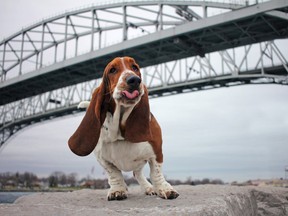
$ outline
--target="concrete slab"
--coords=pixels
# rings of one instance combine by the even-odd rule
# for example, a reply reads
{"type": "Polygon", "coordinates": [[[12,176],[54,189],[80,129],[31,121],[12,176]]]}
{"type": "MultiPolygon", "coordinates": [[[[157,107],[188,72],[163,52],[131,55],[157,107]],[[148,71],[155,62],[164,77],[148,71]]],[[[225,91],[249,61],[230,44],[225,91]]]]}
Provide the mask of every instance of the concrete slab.
{"type": "Polygon", "coordinates": [[[219,216],[249,216],[262,216],[266,215],[273,216],[283,216],[288,214],[288,189],[272,187],[246,187],[230,186],[208,185],[194,186],[183,185],[174,187],[181,195],[175,200],[164,200],[156,196],[147,196],[143,194],[138,186],[129,187],[128,199],[121,201],[106,201],[107,190],[98,190],[86,189],[70,192],[53,192],[37,193],[19,198],[12,204],[0,204],[0,215],[5,216],[20,216],[18,215],[26,216],[74,215],[114,215],[172,215],[219,216]]]}

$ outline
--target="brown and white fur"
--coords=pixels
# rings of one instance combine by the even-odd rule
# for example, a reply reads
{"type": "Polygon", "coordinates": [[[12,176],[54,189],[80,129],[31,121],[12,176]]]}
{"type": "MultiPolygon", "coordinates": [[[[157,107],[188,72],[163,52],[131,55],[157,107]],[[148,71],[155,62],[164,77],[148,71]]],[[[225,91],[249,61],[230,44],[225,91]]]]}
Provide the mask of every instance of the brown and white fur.
{"type": "Polygon", "coordinates": [[[150,112],[147,89],[141,79],[140,68],[133,58],[128,57],[118,58],[111,61],[106,67],[104,71],[102,83],[94,92],[90,102],[81,102],[78,106],[83,108],[88,107],[85,115],[78,128],[68,141],[70,149],[76,154],[80,156],[84,156],[94,152],[99,162],[107,172],[110,189],[108,193],[108,200],[122,200],[127,198],[127,186],[123,178],[121,171],[133,171],[134,177],[136,178],[145,194],[150,195],[157,195],[164,199],[176,199],[179,195],[165,179],[162,173],[163,154],[162,153],[162,140],[161,129],[155,118],[150,112]],[[148,162],[150,166],[150,177],[152,185],[147,181],[142,172],[143,167],[148,162]]]}

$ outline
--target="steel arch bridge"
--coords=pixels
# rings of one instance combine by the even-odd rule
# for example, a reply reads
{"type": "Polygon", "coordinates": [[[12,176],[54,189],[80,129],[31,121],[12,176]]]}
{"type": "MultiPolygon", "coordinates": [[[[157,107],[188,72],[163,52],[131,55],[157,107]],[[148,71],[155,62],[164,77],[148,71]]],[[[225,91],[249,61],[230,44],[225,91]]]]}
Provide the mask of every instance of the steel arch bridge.
{"type": "Polygon", "coordinates": [[[78,112],[76,106],[80,100],[89,100],[92,91],[98,84],[104,67],[113,57],[128,55],[133,56],[141,66],[144,80],[149,89],[150,97],[155,97],[192,91],[228,86],[253,83],[267,83],[288,84],[288,52],[287,48],[288,26],[288,1],[284,0],[270,1],[248,1],[244,0],[234,1],[184,1],[163,0],[155,1],[119,1],[115,3],[94,5],[71,11],[67,11],[49,18],[45,19],[25,28],[0,42],[0,147],[14,134],[21,129],[34,123],[78,112]]]}

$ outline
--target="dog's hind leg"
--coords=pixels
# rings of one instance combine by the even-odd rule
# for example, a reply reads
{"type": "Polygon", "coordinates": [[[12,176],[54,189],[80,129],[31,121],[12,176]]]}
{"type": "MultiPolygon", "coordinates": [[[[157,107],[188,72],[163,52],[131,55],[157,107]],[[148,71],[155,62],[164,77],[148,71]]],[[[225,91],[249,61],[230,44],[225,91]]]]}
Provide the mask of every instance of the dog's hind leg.
{"type": "Polygon", "coordinates": [[[133,170],[133,174],[135,178],[138,182],[141,188],[145,193],[147,195],[158,195],[154,192],[153,187],[149,182],[148,182],[146,178],[143,174],[142,170],[144,169],[142,167],[141,169],[134,171],[133,170]]]}

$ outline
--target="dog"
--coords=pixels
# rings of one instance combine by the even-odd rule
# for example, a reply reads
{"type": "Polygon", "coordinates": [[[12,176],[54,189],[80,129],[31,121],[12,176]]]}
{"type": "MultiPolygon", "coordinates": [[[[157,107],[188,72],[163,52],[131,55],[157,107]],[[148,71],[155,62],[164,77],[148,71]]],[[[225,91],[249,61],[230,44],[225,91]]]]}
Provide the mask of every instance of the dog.
{"type": "Polygon", "coordinates": [[[107,197],[109,201],[126,199],[128,190],[121,171],[132,171],[141,188],[146,195],[157,195],[164,199],[175,199],[180,195],[165,179],[162,173],[163,156],[162,151],[162,138],[161,129],[155,118],[150,111],[147,89],[142,80],[139,66],[132,57],[117,57],[110,62],[105,68],[101,84],[93,91],[91,102],[81,102],[78,107],[87,108],[84,118],[75,132],[69,139],[68,144],[72,152],[80,156],[85,156],[94,151],[97,159],[107,173],[110,187],[107,197]],[[152,184],[147,181],[142,172],[143,168],[148,161],[150,168],[150,177],[152,184]]]}

